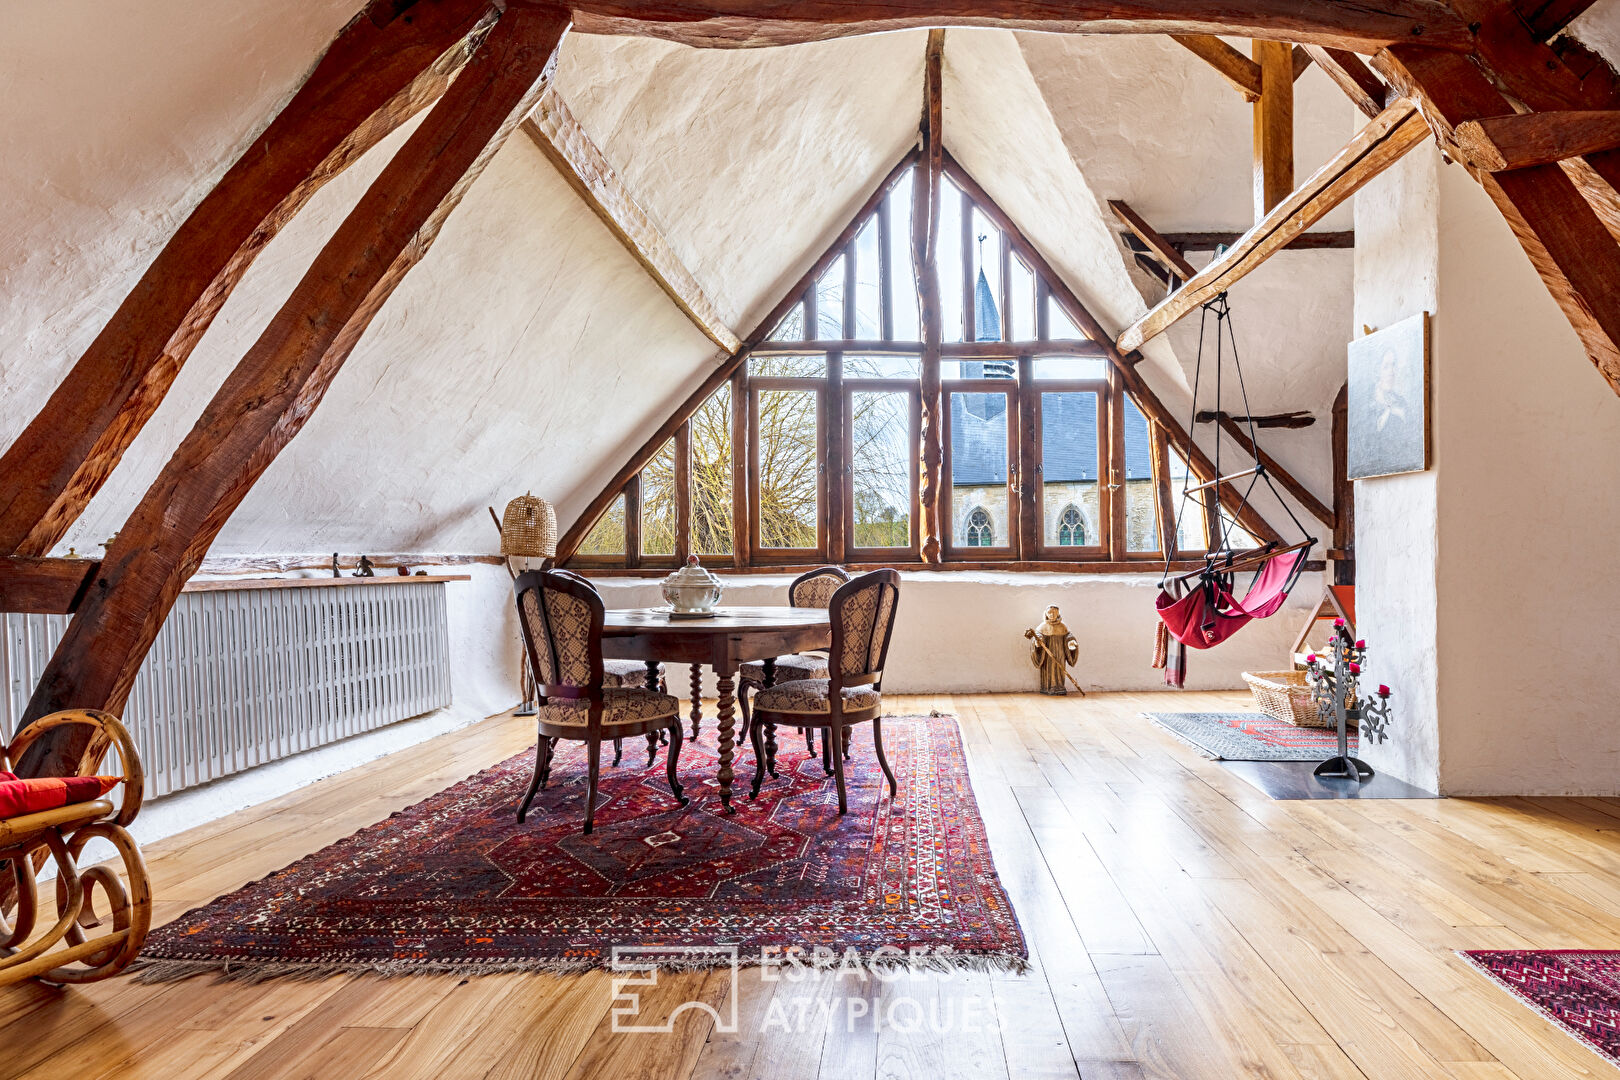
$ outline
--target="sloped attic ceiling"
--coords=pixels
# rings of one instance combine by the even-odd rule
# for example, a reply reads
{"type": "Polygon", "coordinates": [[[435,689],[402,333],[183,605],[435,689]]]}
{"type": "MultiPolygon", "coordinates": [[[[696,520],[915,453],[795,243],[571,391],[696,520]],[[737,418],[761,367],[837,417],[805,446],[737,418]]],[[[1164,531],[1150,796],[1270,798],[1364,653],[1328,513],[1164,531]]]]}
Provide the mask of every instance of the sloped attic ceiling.
{"type": "MultiPolygon", "coordinates": [[[[524,137],[510,139],[369,329],[307,427],[277,459],[226,526],[213,554],[333,550],[476,551],[494,547],[485,506],[530,488],[553,499],[564,522],[576,514],[652,427],[708,372],[716,353],[524,137]]],[[[174,2],[111,11],[91,2],[59,5],[47,29],[8,10],[0,63],[16,89],[0,106],[11,150],[0,234],[23,240],[0,256],[9,287],[0,299],[0,382],[7,394],[0,439],[13,439],[186,213],[290,95],[353,5],[270,0],[247,14],[174,2]],[[76,56],[128,54],[136,42],[187,41],[164,65],[117,67],[116,92],[85,73],[76,56]],[[54,102],[68,102],[72,136],[54,102]]],[[[744,332],[806,266],[914,137],[922,36],[892,35],[747,54],[700,52],[652,43],[570,38],[557,86],[587,120],[609,132],[604,146],[701,280],[744,332]],[[565,80],[590,70],[573,93],[565,80]]],[[[263,252],[192,356],[166,400],[63,545],[91,553],[125,518],[228,372],[277,309],[322,243],[408,133],[402,130],[323,190],[263,252]]]]}

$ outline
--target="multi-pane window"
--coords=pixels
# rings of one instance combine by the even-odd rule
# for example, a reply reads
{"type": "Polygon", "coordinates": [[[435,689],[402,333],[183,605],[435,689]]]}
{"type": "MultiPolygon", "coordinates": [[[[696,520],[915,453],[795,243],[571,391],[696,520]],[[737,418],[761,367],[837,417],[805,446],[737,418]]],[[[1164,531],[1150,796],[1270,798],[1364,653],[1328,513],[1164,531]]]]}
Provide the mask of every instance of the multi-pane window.
{"type": "MultiPolygon", "coordinates": [[[[915,167],[901,170],[834,249],[824,255],[726,384],[713,391],[612,502],[577,553],[586,563],[654,568],[695,553],[721,565],[920,562],[928,521],[920,495],[926,409],[922,394],[926,364],[938,364],[939,541],[946,562],[1150,561],[1163,556],[1164,537],[1172,538],[1171,558],[1192,558],[1207,550],[1229,514],[1172,443],[1168,429],[1132,396],[1130,371],[1114,370],[1109,345],[1089,339],[1082,327],[1095,325],[972,180],[950,161],[941,185],[933,277],[938,289],[939,356],[926,358],[912,232],[915,167]]],[[[1227,530],[1237,546],[1254,540],[1234,525],[1227,530]]]]}

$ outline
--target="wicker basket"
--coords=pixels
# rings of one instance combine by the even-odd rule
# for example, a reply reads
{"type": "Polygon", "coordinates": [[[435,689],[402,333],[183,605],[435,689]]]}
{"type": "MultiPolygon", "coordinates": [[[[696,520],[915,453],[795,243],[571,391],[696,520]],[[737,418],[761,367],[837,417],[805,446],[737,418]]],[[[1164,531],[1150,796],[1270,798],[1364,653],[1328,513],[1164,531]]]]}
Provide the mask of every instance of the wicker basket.
{"type": "Polygon", "coordinates": [[[1296,670],[1271,672],[1243,673],[1242,677],[1249,686],[1259,708],[1273,718],[1302,727],[1319,728],[1330,726],[1319,716],[1305,672],[1296,670]]]}
{"type": "Polygon", "coordinates": [[[505,509],[501,523],[501,550],[503,555],[538,558],[553,558],[556,552],[557,530],[555,514],[549,503],[530,494],[526,494],[511,501],[505,509]]]}

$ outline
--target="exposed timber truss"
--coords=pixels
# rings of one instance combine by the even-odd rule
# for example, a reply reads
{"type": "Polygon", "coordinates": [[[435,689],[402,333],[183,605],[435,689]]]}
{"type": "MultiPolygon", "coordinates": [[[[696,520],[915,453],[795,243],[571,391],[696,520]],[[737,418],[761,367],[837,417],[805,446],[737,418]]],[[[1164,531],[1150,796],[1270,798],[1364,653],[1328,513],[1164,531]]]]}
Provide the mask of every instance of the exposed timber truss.
{"type": "MultiPolygon", "coordinates": [[[[1620,390],[1620,150],[1611,148],[1607,116],[1620,107],[1620,87],[1611,71],[1566,36],[1546,43],[1587,5],[1581,0],[1384,0],[1376,6],[1317,0],[1088,0],[1057,5],[1033,0],[806,0],[580,0],[561,8],[523,0],[375,0],[345,29],[255,146],[275,140],[278,155],[245,154],[183,224],[48,403],[0,461],[0,553],[10,558],[0,581],[7,593],[79,610],[29,708],[30,718],[60,707],[120,709],[136,668],[184,581],[250,485],[305,421],[370,320],[491,154],[537,101],[558,40],[569,24],[586,32],[650,35],[705,46],[773,45],[909,28],[993,26],[1067,32],[1238,36],[1302,46],[1302,51],[1261,50],[1259,98],[1264,99],[1267,64],[1291,83],[1309,57],[1372,118],[1368,131],[1297,191],[1283,190],[1281,140],[1257,142],[1257,194],[1265,215],[1235,245],[1115,340],[1087,316],[1081,329],[1106,347],[1122,385],[1152,410],[1128,355],[1134,347],[1304,232],[1292,219],[1321,213],[1433,130],[1452,157],[1468,163],[1505,216],[1605,378],[1620,390]],[[433,99],[442,98],[321,253],[280,314],[227,381],[87,581],[78,581],[45,556],[109,474],[258,250],[324,182],[433,99]],[[1566,115],[1528,121],[1504,120],[1520,112],[1566,115]]],[[[31,752],[64,764],[78,750],[41,741],[31,752]]],[[[1169,439],[1192,446],[1172,417],[1153,415],[1169,439]]],[[[1228,62],[1229,81],[1249,91],[1252,69],[1228,62]]],[[[721,381],[746,352],[746,340],[710,377],[721,381]]],[[[924,145],[931,176],[943,161],[937,142],[924,145]]]]}

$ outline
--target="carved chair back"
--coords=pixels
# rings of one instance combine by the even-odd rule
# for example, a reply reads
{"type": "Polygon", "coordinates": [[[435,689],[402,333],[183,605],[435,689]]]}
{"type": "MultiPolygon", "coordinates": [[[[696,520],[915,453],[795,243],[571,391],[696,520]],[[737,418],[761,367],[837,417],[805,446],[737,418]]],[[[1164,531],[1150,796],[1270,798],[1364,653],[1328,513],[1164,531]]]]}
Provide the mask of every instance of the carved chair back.
{"type": "Polygon", "coordinates": [[[831,627],[830,670],[830,692],[835,705],[839,702],[841,687],[880,684],[898,603],[899,573],[891,569],[882,569],[865,574],[839,587],[832,597],[829,606],[831,627]]]}
{"type": "Polygon", "coordinates": [[[605,616],[602,598],[587,580],[567,570],[545,569],[522,573],[513,583],[519,620],[537,685],[536,692],[543,701],[584,699],[590,702],[590,728],[599,730],[604,669],[601,639],[605,616]]]}
{"type": "Polygon", "coordinates": [[[795,579],[789,586],[788,594],[790,606],[797,608],[828,608],[833,595],[839,587],[850,580],[849,574],[840,567],[830,565],[813,569],[795,579]]]}

